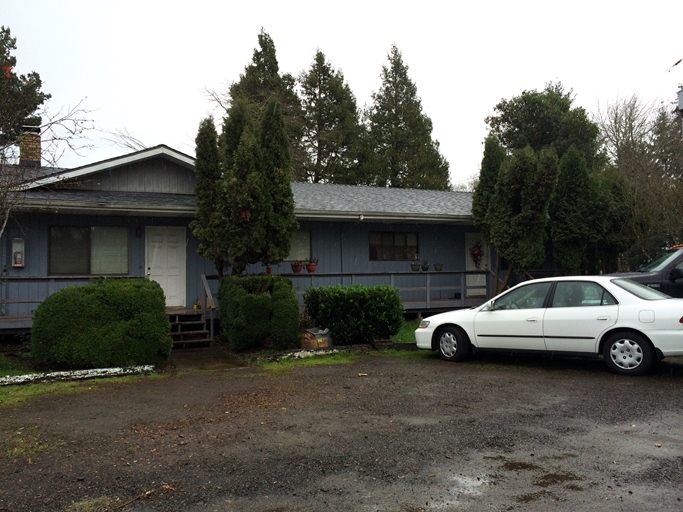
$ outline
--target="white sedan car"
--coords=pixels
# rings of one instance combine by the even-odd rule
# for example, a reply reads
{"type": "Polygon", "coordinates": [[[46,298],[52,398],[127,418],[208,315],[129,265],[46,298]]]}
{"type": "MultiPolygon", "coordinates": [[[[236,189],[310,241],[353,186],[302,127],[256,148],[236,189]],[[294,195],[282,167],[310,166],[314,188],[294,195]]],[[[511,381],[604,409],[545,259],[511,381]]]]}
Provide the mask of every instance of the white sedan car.
{"type": "Polygon", "coordinates": [[[645,373],[662,357],[683,355],[683,299],[676,299],[628,279],[612,276],[573,276],[539,279],[522,283],[477,307],[439,314],[423,319],[415,333],[418,348],[438,350],[443,360],[462,361],[476,351],[491,350],[502,351],[529,351],[591,357],[603,356],[609,369],[617,374],[638,375],[645,373]]]}

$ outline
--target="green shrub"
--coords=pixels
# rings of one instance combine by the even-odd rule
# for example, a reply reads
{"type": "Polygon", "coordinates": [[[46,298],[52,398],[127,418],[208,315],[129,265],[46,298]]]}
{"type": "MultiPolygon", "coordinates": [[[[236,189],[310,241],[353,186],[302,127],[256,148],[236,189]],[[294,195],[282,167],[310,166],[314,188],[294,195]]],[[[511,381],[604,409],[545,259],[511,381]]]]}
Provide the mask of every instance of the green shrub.
{"type": "Polygon", "coordinates": [[[306,310],[317,326],[330,329],[335,344],[344,345],[369,342],[374,337],[389,337],[400,330],[403,320],[403,308],[397,288],[390,286],[369,286],[357,285],[345,287],[337,285],[322,287],[308,287],[304,299],[306,310]]]}
{"type": "Polygon", "coordinates": [[[65,288],[46,298],[36,310],[31,334],[31,353],[40,366],[57,369],[77,369],[111,367],[161,363],[169,358],[172,343],[169,333],[170,323],[165,311],[165,299],[161,287],[154,281],[142,279],[128,279],[116,280],[98,279],[85,286],[74,286],[65,288]]]}
{"type": "Polygon", "coordinates": [[[274,282],[272,297],[272,312],[269,329],[269,338],[277,349],[288,349],[300,347],[300,342],[299,307],[295,292],[292,286],[291,281],[282,279],[274,282]]]}
{"type": "Polygon", "coordinates": [[[278,276],[266,275],[252,275],[250,276],[231,276],[223,278],[218,293],[222,333],[228,340],[233,350],[240,351],[262,347],[269,339],[275,347],[282,349],[297,347],[299,340],[299,317],[298,304],[290,280],[278,276]]]}

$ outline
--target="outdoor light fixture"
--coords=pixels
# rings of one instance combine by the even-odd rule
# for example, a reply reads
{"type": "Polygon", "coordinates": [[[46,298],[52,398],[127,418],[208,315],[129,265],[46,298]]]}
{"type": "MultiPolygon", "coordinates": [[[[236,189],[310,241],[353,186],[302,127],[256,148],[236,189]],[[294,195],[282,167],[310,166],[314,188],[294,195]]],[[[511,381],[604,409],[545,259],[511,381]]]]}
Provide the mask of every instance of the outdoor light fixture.
{"type": "Polygon", "coordinates": [[[23,238],[14,238],[12,241],[12,266],[16,268],[23,268],[25,265],[25,242],[23,238]]]}

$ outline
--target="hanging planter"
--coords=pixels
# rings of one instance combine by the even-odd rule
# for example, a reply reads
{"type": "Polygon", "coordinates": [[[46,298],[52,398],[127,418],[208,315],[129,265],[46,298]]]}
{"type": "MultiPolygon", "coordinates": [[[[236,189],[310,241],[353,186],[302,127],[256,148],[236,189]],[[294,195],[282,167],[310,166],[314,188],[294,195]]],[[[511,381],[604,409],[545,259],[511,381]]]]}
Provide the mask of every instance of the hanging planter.
{"type": "Polygon", "coordinates": [[[301,272],[303,268],[303,262],[299,261],[293,261],[295,262],[291,262],[291,266],[292,272],[296,274],[301,273],[301,272]]]}

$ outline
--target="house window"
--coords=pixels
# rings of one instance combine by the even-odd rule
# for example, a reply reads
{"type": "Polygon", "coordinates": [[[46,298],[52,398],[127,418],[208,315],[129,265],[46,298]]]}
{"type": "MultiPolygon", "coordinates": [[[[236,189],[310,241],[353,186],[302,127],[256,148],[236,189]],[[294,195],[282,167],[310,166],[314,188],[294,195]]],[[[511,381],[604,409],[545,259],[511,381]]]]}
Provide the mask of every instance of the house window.
{"type": "Polygon", "coordinates": [[[415,260],[419,259],[418,240],[418,234],[407,232],[371,232],[369,235],[369,257],[371,261],[388,261],[415,260]]]}
{"type": "Polygon", "coordinates": [[[129,257],[127,228],[119,227],[50,227],[48,259],[49,274],[84,275],[97,275],[128,274],[128,261],[129,257]]]}
{"type": "Polygon", "coordinates": [[[286,261],[308,261],[311,257],[311,235],[310,231],[301,230],[296,232],[292,237],[289,256],[287,257],[286,261]]]}

